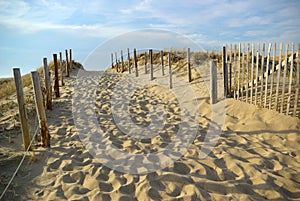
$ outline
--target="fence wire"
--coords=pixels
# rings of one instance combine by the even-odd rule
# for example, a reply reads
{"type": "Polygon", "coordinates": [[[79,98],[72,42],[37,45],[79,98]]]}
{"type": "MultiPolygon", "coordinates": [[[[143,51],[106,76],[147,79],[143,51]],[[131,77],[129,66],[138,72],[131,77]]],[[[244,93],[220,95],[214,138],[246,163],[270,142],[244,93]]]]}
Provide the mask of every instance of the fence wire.
{"type": "Polygon", "coordinates": [[[33,135],[30,143],[21,160],[14,173],[8,183],[1,195],[0,198],[1,201],[2,197],[3,199],[6,192],[10,186],[12,182],[20,168],[25,159],[26,156],[34,140],[37,135],[37,133],[39,133],[40,128],[38,123],[36,122],[38,122],[37,118],[37,114],[36,113],[35,123],[35,127],[36,127],[34,135],[33,135]]]}

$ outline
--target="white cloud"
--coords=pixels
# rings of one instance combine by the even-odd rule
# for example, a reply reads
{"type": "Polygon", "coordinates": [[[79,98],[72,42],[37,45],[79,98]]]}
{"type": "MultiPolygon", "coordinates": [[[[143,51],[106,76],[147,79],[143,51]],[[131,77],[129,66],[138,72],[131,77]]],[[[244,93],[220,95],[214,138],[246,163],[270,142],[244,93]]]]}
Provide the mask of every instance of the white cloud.
{"type": "Polygon", "coordinates": [[[17,17],[21,17],[29,12],[30,8],[28,4],[26,2],[17,0],[16,1],[12,0],[13,1],[0,1],[0,16],[4,16],[17,17]]]}
{"type": "Polygon", "coordinates": [[[73,25],[55,24],[51,22],[36,22],[20,19],[22,18],[8,19],[9,18],[3,19],[5,18],[0,17],[0,20],[2,24],[8,27],[20,29],[22,33],[27,34],[31,34],[40,31],[48,30],[49,31],[56,31],[60,32],[65,35],[70,34],[72,34],[82,38],[88,37],[101,38],[108,38],[130,31],[131,29],[125,27],[119,26],[107,26],[99,24],[88,25],[84,24],[78,25],[73,25]]]}
{"type": "Polygon", "coordinates": [[[249,37],[260,37],[268,35],[269,32],[265,30],[256,30],[254,31],[246,31],[244,35],[244,36],[249,37]]]}
{"type": "Polygon", "coordinates": [[[271,23],[271,20],[263,17],[256,16],[252,16],[250,17],[244,17],[234,18],[230,19],[227,23],[228,27],[247,27],[252,26],[267,25],[271,23]]]}
{"type": "Polygon", "coordinates": [[[179,1],[173,1],[169,0],[161,1],[157,0],[129,1],[104,1],[106,0],[85,2],[82,0],[75,0],[71,2],[66,1],[62,2],[57,0],[48,1],[44,0],[35,0],[31,3],[19,0],[5,1],[0,1],[0,24],[12,28],[16,28],[22,32],[28,34],[45,30],[55,30],[78,35],[81,37],[96,37],[109,38],[114,35],[140,28],[154,28],[167,29],[187,34],[197,33],[197,36],[193,36],[193,40],[203,43],[216,43],[217,39],[211,38],[215,36],[216,29],[219,33],[218,36],[225,37],[233,39],[239,35],[249,37],[260,37],[266,34],[273,29],[281,28],[283,32],[288,29],[299,30],[299,14],[297,14],[297,2],[287,3],[289,2],[271,1],[220,1],[216,0],[202,1],[195,0],[179,1]],[[258,32],[264,24],[268,26],[268,30],[258,32]]]}
{"type": "Polygon", "coordinates": [[[123,14],[127,14],[125,15],[132,14],[134,12],[138,12],[136,11],[143,12],[148,12],[150,9],[150,3],[153,1],[151,0],[143,0],[143,1],[138,4],[139,5],[134,5],[130,8],[122,9],[119,11],[123,14]]]}
{"type": "MultiPolygon", "coordinates": [[[[88,19],[85,20],[77,25],[72,24],[68,23],[64,23],[63,20],[72,17],[73,13],[80,9],[80,2],[71,2],[75,4],[72,6],[55,1],[37,0],[30,4],[23,1],[7,1],[9,2],[0,1],[0,25],[18,30],[18,32],[25,34],[30,34],[46,30],[54,30],[78,35],[80,37],[89,37],[106,38],[124,32],[129,31],[128,28],[121,26],[107,26],[104,24],[97,23],[90,24],[86,24],[85,21],[88,22],[88,19]]],[[[93,12],[90,9],[89,12],[93,12]]],[[[74,20],[68,19],[74,22],[74,20]]]]}

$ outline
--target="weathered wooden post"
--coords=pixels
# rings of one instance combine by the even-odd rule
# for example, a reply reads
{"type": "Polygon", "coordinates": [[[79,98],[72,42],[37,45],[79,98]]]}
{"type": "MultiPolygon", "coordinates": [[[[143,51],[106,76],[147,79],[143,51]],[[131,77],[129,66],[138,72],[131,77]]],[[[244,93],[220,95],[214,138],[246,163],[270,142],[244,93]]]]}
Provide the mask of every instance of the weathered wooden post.
{"type": "Polygon", "coordinates": [[[172,83],[172,66],[171,59],[171,55],[172,54],[168,53],[168,57],[169,71],[169,86],[171,90],[173,88],[172,83]]]}
{"type": "Polygon", "coordinates": [[[281,76],[282,60],[282,53],[283,45],[284,44],[280,43],[279,52],[279,61],[278,65],[277,80],[276,90],[275,101],[275,110],[278,111],[278,98],[279,92],[280,80],[281,76]]]}
{"type": "Polygon", "coordinates": [[[260,47],[258,42],[258,45],[256,53],[256,67],[255,76],[256,74],[255,79],[255,85],[256,83],[255,90],[255,105],[257,105],[258,93],[257,95],[258,91],[258,79],[259,73],[258,75],[259,71],[259,61],[260,47]]]}
{"type": "Polygon", "coordinates": [[[151,49],[149,50],[150,62],[150,80],[153,80],[154,78],[153,72],[154,74],[153,69],[153,50],[151,49]]]}
{"type": "Polygon", "coordinates": [[[262,77],[261,78],[260,94],[260,98],[261,104],[262,106],[263,100],[263,96],[264,80],[264,65],[265,61],[264,63],[265,59],[265,43],[263,43],[262,46],[262,54],[261,65],[261,69],[260,73],[262,77]]]}
{"type": "Polygon", "coordinates": [[[285,90],[287,71],[288,63],[289,59],[288,58],[289,44],[286,44],[285,60],[285,63],[283,71],[283,78],[282,82],[283,84],[282,89],[281,100],[281,104],[280,113],[283,113],[284,109],[284,105],[285,99],[284,101],[285,90]]]}
{"type": "Polygon", "coordinates": [[[270,54],[272,45],[273,44],[269,43],[267,57],[266,69],[265,76],[266,74],[265,79],[265,84],[266,82],[265,88],[265,92],[264,103],[264,107],[265,109],[267,104],[267,100],[268,84],[269,71],[270,59],[270,54]]]}
{"type": "Polygon", "coordinates": [[[241,43],[239,43],[238,46],[238,56],[237,69],[238,73],[237,80],[237,98],[239,101],[240,97],[240,76],[241,60],[241,43]]]}
{"type": "Polygon", "coordinates": [[[269,108],[271,111],[272,105],[272,101],[273,91],[274,77],[275,65],[276,49],[276,43],[274,43],[273,54],[272,66],[271,73],[271,80],[270,93],[270,97],[269,108]]]}
{"type": "Polygon", "coordinates": [[[288,93],[287,106],[286,115],[289,115],[289,113],[291,102],[291,98],[292,86],[293,76],[294,60],[294,43],[292,43],[291,61],[290,68],[289,78],[288,93]]]}
{"type": "Polygon", "coordinates": [[[128,71],[130,75],[131,73],[131,62],[130,59],[131,61],[130,57],[130,53],[129,48],[127,48],[128,54],[128,71]]]}
{"type": "Polygon", "coordinates": [[[137,59],[136,54],[136,50],[134,47],[134,60],[135,74],[137,78],[139,76],[138,71],[137,59]]]}
{"type": "Polygon", "coordinates": [[[232,91],[231,93],[232,89],[232,63],[230,63],[229,66],[229,92],[230,90],[229,96],[232,97],[232,91]]]}
{"type": "Polygon", "coordinates": [[[69,49],[70,56],[69,54],[70,58],[69,63],[69,72],[70,70],[71,69],[72,69],[73,62],[72,57],[72,49],[69,49]]]}
{"type": "Polygon", "coordinates": [[[61,77],[61,85],[64,86],[64,82],[63,78],[64,74],[63,66],[62,57],[62,52],[59,52],[59,56],[60,62],[59,61],[60,65],[61,77]]]}
{"type": "Polygon", "coordinates": [[[251,79],[251,84],[250,99],[250,104],[252,104],[253,100],[253,88],[254,72],[254,64],[255,66],[254,61],[255,55],[254,50],[255,52],[255,47],[254,43],[252,43],[251,56],[251,76],[250,81],[251,79]]]}
{"type": "Polygon", "coordinates": [[[69,77],[71,75],[69,74],[70,72],[69,70],[70,68],[69,64],[70,66],[69,61],[68,50],[65,50],[66,62],[66,77],[69,77]]]}
{"type": "Polygon", "coordinates": [[[224,86],[224,96],[225,98],[228,97],[229,92],[228,91],[228,69],[226,59],[226,48],[227,47],[223,46],[222,53],[222,62],[223,70],[224,86]]]}
{"type": "Polygon", "coordinates": [[[31,147],[29,147],[30,143],[30,134],[28,123],[28,119],[26,111],[26,106],[25,106],[23,89],[21,76],[19,68],[13,68],[14,78],[16,88],[17,98],[19,108],[19,112],[21,124],[22,134],[23,141],[25,152],[27,149],[31,150],[31,147]]]}
{"type": "Polygon", "coordinates": [[[242,59],[241,63],[242,62],[241,66],[242,64],[241,68],[242,66],[242,81],[241,94],[241,98],[243,97],[244,89],[244,85],[245,81],[244,83],[245,77],[245,45],[246,44],[242,43],[242,50],[241,55],[242,59]]]}
{"type": "Polygon", "coordinates": [[[52,110],[52,94],[51,83],[50,79],[49,70],[47,62],[47,58],[43,58],[44,71],[44,75],[46,91],[46,108],[50,110],[52,110]]]}
{"type": "Polygon", "coordinates": [[[54,66],[55,70],[54,71],[55,76],[54,89],[56,97],[56,98],[60,97],[59,88],[59,83],[58,70],[57,55],[58,54],[53,54],[54,66]]]}
{"type": "Polygon", "coordinates": [[[233,84],[234,88],[233,86],[234,90],[234,99],[237,99],[237,93],[236,95],[237,87],[237,77],[236,73],[237,65],[237,57],[236,59],[237,51],[237,46],[238,45],[234,44],[234,48],[233,63],[233,80],[234,78],[233,84]]]}
{"type": "Polygon", "coordinates": [[[230,44],[230,49],[229,64],[229,85],[230,97],[232,97],[232,44],[230,44]]]}
{"type": "Polygon", "coordinates": [[[116,72],[119,72],[118,65],[117,52],[115,52],[115,56],[116,68],[116,72]]]}
{"type": "Polygon", "coordinates": [[[124,64],[123,55],[123,51],[121,49],[121,71],[123,74],[124,70],[124,64]]]}
{"type": "Polygon", "coordinates": [[[217,69],[216,60],[212,60],[211,62],[210,60],[210,77],[211,81],[210,79],[211,99],[211,104],[213,104],[217,103],[217,69]]]}
{"type": "Polygon", "coordinates": [[[145,74],[147,74],[147,52],[145,52],[144,55],[144,62],[145,74]]]}
{"type": "Polygon", "coordinates": [[[50,136],[47,125],[46,118],[45,110],[44,108],[40,83],[40,78],[38,72],[34,71],[35,72],[31,72],[31,74],[33,86],[35,97],[36,108],[38,115],[39,123],[40,127],[40,131],[42,143],[43,148],[44,147],[50,147],[50,136]]]}
{"type": "Polygon", "coordinates": [[[111,53],[111,67],[113,70],[114,66],[113,63],[114,65],[113,60],[113,53],[111,53]]]}
{"type": "Polygon", "coordinates": [[[192,80],[191,68],[190,61],[190,48],[188,48],[187,51],[187,70],[188,78],[188,82],[191,82],[192,80]]]}
{"type": "Polygon", "coordinates": [[[296,77],[296,85],[295,83],[296,87],[295,85],[296,89],[295,94],[295,99],[293,112],[293,116],[295,117],[297,112],[297,107],[299,96],[300,80],[300,43],[298,43],[298,57],[297,62],[296,77]]]}
{"type": "Polygon", "coordinates": [[[163,56],[164,58],[164,53],[162,49],[160,53],[161,53],[161,58],[162,72],[162,76],[164,76],[164,60],[163,56]]]}
{"type": "Polygon", "coordinates": [[[249,80],[250,64],[250,43],[247,43],[247,48],[246,63],[247,63],[246,66],[247,71],[246,82],[247,83],[246,86],[246,103],[248,103],[249,99],[249,80]]]}

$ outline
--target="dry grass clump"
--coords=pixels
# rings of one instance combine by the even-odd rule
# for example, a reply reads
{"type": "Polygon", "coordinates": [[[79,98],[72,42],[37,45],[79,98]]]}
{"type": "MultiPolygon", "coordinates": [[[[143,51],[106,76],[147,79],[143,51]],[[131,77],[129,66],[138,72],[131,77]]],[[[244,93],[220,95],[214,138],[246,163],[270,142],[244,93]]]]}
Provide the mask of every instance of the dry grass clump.
{"type": "MultiPolygon", "coordinates": [[[[14,80],[13,78],[5,78],[0,80],[0,89],[1,87],[0,95],[0,99],[4,98],[5,97],[14,93],[16,92],[14,80]]],[[[22,81],[23,87],[25,87],[31,85],[31,79],[30,74],[25,74],[27,75],[22,76],[22,81]]]]}
{"type": "Polygon", "coordinates": [[[206,52],[192,52],[191,55],[191,62],[196,65],[201,65],[205,63],[209,58],[209,54],[206,52]]]}
{"type": "Polygon", "coordinates": [[[0,79],[0,99],[7,95],[7,94],[11,94],[15,91],[15,87],[13,78],[2,78],[4,79],[0,79]]]}

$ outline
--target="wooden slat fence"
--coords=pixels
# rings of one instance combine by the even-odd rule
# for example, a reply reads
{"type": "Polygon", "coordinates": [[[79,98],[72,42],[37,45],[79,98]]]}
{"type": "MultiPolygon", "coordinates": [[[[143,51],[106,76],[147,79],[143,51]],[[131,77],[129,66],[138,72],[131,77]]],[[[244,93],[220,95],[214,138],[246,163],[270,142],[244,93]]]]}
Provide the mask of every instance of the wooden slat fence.
{"type": "Polygon", "coordinates": [[[279,46],[274,43],[264,44],[232,44],[224,46],[226,53],[222,52],[227,56],[222,58],[227,61],[223,61],[226,65],[226,72],[228,75],[228,79],[225,83],[228,92],[227,97],[232,97],[238,100],[244,101],[268,109],[277,111],[284,114],[300,118],[299,85],[300,69],[299,65],[300,43],[298,44],[298,48],[295,52],[295,44],[287,44],[284,46],[281,42],[279,46]]]}

